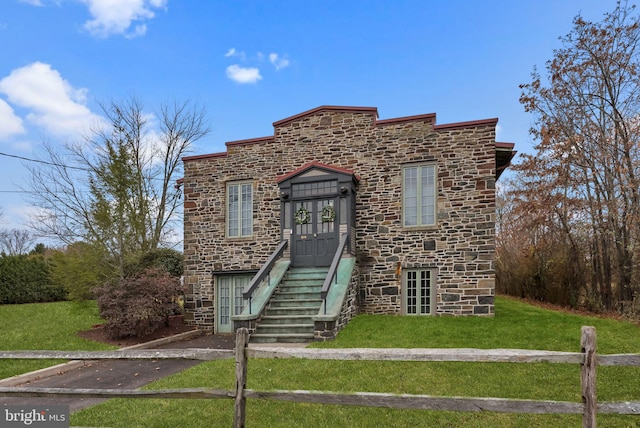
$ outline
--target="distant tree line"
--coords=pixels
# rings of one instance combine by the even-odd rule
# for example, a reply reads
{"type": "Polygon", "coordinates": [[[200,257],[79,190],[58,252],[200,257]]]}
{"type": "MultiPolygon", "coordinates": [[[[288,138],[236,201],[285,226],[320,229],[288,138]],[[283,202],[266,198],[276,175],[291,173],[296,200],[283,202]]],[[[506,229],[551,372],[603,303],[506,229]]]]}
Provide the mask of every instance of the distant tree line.
{"type": "MultiPolygon", "coordinates": [[[[34,303],[67,300],[79,300],[94,299],[96,295],[95,290],[101,286],[104,295],[105,285],[115,287],[119,282],[119,273],[114,271],[107,255],[101,253],[94,247],[86,243],[79,242],[72,245],[55,249],[47,248],[42,244],[37,244],[31,251],[15,254],[0,253],[0,304],[13,304],[34,303]]],[[[179,284],[183,269],[183,254],[173,249],[161,248],[143,253],[136,259],[131,261],[125,268],[127,278],[140,276],[149,269],[157,270],[165,273],[179,284]]]]}
{"type": "Polygon", "coordinates": [[[640,316],[640,21],[633,7],[619,1],[615,9],[600,22],[592,23],[577,15],[571,32],[560,40],[564,43],[547,63],[545,77],[534,71],[531,82],[522,86],[521,102],[535,120],[531,133],[537,142],[534,155],[525,155],[515,169],[515,176],[500,189],[497,204],[497,289],[505,293],[598,311],[616,310],[629,315],[640,316]]]}

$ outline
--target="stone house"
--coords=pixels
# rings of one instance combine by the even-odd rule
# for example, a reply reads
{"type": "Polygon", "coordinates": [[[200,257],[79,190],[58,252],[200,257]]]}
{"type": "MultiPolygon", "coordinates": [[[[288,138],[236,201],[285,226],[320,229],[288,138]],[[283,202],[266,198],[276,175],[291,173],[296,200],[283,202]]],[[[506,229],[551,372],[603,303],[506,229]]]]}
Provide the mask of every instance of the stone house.
{"type": "Polygon", "coordinates": [[[226,152],[184,157],[184,243],[187,322],[216,333],[230,332],[242,325],[249,328],[256,340],[272,341],[321,339],[333,337],[356,313],[411,315],[494,315],[495,183],[515,155],[514,144],[495,142],[496,119],[436,125],[435,113],[381,120],[375,107],[322,106],[275,122],[272,136],[226,143],[226,152]]]}

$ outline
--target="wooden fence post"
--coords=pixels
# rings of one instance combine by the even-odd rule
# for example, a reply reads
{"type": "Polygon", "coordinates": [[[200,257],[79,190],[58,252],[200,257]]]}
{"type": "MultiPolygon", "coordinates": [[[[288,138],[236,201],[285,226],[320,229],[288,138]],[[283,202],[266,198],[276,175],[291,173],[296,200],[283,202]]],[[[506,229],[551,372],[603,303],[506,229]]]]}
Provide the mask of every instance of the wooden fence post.
{"type": "Polygon", "coordinates": [[[246,399],[244,395],[244,391],[246,387],[247,371],[247,358],[245,350],[247,346],[249,336],[247,328],[241,328],[237,330],[236,338],[235,351],[236,386],[234,414],[234,428],[242,428],[245,426],[246,406],[246,399]]]}
{"type": "Polygon", "coordinates": [[[584,361],[581,365],[581,377],[582,399],[584,405],[583,418],[583,428],[596,428],[597,403],[596,388],[596,369],[597,365],[596,346],[596,332],[594,327],[587,326],[583,326],[581,333],[581,350],[584,354],[584,361]]]}

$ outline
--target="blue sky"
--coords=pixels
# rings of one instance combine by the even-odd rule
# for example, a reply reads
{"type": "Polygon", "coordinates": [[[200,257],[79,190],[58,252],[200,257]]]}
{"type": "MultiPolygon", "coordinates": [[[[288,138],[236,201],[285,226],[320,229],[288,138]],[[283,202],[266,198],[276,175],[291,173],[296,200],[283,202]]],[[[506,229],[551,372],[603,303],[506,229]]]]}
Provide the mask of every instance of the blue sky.
{"type": "MultiPolygon", "coordinates": [[[[80,131],[101,118],[98,103],[135,96],[152,112],[163,102],[190,100],[204,105],[212,132],[195,146],[194,154],[224,151],[226,141],[273,135],[273,122],[322,105],[376,106],[382,119],[436,112],[439,124],[499,117],[497,141],[514,142],[519,152],[531,152],[532,141],[527,132],[532,120],[519,103],[519,84],[528,82],[534,66],[542,70],[559,44],[558,37],[568,33],[577,14],[596,22],[615,7],[615,0],[487,0],[483,1],[373,0],[255,0],[1,0],[0,11],[0,153],[32,158],[37,156],[44,140],[52,144],[77,139],[80,131]]],[[[19,188],[28,179],[24,163],[0,154],[0,209],[4,214],[4,228],[23,227],[30,209],[19,188]]]]}

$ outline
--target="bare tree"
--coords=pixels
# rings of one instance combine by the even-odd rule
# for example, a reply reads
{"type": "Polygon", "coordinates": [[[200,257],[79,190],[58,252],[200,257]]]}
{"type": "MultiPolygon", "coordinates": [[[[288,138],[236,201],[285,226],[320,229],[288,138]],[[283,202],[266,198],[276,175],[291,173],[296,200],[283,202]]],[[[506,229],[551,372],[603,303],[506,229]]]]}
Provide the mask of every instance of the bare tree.
{"type": "Polygon", "coordinates": [[[9,230],[0,230],[0,252],[7,255],[13,256],[28,253],[32,248],[35,241],[34,237],[26,230],[20,229],[11,229],[9,230]]]}
{"type": "Polygon", "coordinates": [[[141,252],[152,250],[165,243],[180,205],[180,195],[175,183],[181,171],[181,159],[189,151],[192,144],[210,131],[205,123],[205,109],[187,102],[161,106],[158,116],[148,115],[138,100],[131,98],[125,101],[101,105],[108,125],[97,128],[80,142],[67,143],[62,151],[55,150],[50,144],[44,144],[46,165],[30,166],[32,200],[41,211],[31,226],[42,235],[56,238],[66,244],[81,241],[97,244],[105,248],[118,264],[122,273],[127,260],[141,252]]]}
{"type": "Polygon", "coordinates": [[[590,292],[607,308],[612,306],[614,292],[618,301],[631,301],[638,290],[640,274],[637,264],[640,217],[640,93],[640,19],[632,14],[635,7],[619,0],[613,12],[606,14],[602,22],[592,23],[577,15],[572,32],[562,38],[563,47],[554,51],[554,58],[547,62],[546,81],[534,70],[532,82],[521,86],[523,90],[521,101],[527,111],[533,113],[536,121],[531,133],[538,141],[535,155],[526,157],[519,170],[529,185],[522,190],[528,199],[555,221],[576,254],[586,245],[587,251],[583,259],[591,268],[590,292]]]}

